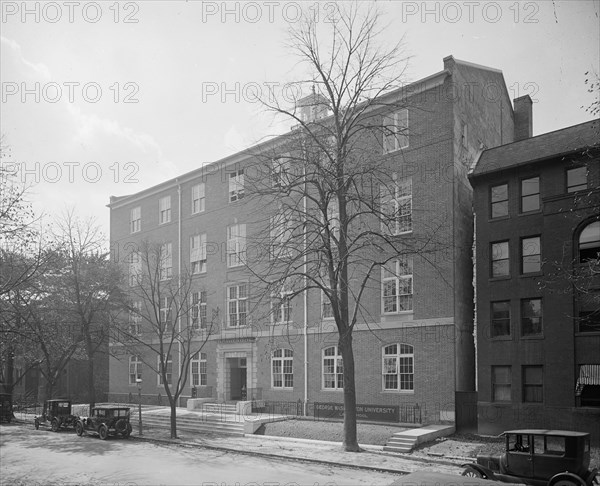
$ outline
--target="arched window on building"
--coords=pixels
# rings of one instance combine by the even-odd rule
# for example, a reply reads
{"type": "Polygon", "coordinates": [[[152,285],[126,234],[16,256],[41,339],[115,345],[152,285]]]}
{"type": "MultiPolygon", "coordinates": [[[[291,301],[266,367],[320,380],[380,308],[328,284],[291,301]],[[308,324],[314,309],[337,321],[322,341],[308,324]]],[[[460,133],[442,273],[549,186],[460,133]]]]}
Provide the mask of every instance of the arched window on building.
{"type": "Polygon", "coordinates": [[[597,220],[584,227],[579,235],[578,244],[578,250],[579,262],[583,263],[599,259],[600,257],[600,220],[597,220]]]}
{"type": "Polygon", "coordinates": [[[392,344],[382,347],[382,387],[384,391],[400,391],[405,392],[410,391],[414,391],[414,347],[408,344],[392,344]]]}

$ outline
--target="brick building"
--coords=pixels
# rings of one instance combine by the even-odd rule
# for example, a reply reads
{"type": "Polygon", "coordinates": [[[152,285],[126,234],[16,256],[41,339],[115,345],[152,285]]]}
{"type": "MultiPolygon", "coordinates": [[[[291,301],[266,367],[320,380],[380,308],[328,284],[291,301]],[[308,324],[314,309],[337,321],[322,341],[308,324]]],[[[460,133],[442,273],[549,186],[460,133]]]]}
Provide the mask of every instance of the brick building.
{"type": "Polygon", "coordinates": [[[554,428],[593,432],[596,441],[600,440],[600,284],[598,272],[598,253],[600,249],[600,124],[595,121],[532,137],[531,100],[524,96],[516,102],[530,108],[522,111],[527,115],[515,120],[516,141],[483,151],[470,177],[474,190],[474,205],[476,221],[476,263],[478,382],[478,423],[480,434],[495,434],[511,428],[554,428]]]}
{"type": "MultiPolygon", "coordinates": [[[[395,113],[393,119],[409,131],[390,146],[385,140],[378,146],[382,164],[400,174],[410,226],[397,234],[399,238],[441,221],[448,247],[432,261],[415,258],[401,285],[382,270],[380,281],[365,291],[363,321],[354,329],[357,404],[392,406],[418,411],[421,422],[455,420],[455,392],[474,390],[474,370],[472,260],[472,191],[466,175],[482,146],[492,147],[513,141],[513,111],[501,71],[445,57],[443,70],[387,95],[388,99],[405,99],[407,108],[395,113]]],[[[342,403],[337,331],[319,291],[309,291],[268,317],[249,315],[253,291],[248,270],[227,249],[243,247],[258,230],[251,224],[260,207],[251,205],[243,173],[257,147],[227,157],[133,195],[110,198],[111,243],[118,259],[131,268],[130,253],[145,238],[168,245],[169,271],[174,277],[186,267],[194,269],[194,283],[200,315],[210,315],[210,309],[227,309],[227,315],[220,314],[218,332],[211,336],[192,367],[186,399],[192,395],[192,385],[199,396],[220,400],[259,399],[267,401],[309,403],[342,403]]],[[[138,356],[123,354],[110,361],[110,398],[120,401],[136,393],[135,377],[141,372],[144,381],[143,392],[148,400],[164,391],[156,374],[142,365],[138,356]]],[[[258,147],[277,147],[277,138],[258,147]]],[[[172,367],[173,381],[178,368],[175,354],[172,367]]],[[[113,355],[119,355],[119,344],[113,343],[113,355]]],[[[400,416],[399,421],[412,421],[415,417],[400,416]]]]}

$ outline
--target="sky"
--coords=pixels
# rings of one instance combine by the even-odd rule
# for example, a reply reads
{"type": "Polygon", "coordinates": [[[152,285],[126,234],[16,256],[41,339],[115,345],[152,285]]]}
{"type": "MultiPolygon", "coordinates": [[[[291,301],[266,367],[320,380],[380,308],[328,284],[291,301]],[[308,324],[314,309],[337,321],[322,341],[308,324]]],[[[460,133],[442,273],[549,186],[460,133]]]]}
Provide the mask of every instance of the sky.
{"type": "MultiPolygon", "coordinates": [[[[257,92],[266,93],[269,86],[286,99],[286,84],[308,74],[287,46],[289,26],[297,23],[302,7],[319,15],[319,28],[330,29],[332,15],[342,2],[259,1],[255,2],[177,1],[40,2],[1,1],[0,79],[2,87],[0,127],[7,148],[1,162],[16,170],[16,178],[30,186],[28,196],[36,211],[50,219],[73,207],[81,218],[93,217],[108,236],[110,196],[132,194],[229,155],[290,128],[262,108],[251,95],[257,92]]],[[[502,70],[512,99],[529,93],[533,100],[533,135],[537,135],[587,121],[593,117],[585,110],[599,94],[588,93],[585,80],[600,69],[600,0],[572,0],[512,1],[376,1],[382,16],[382,31],[378,41],[382,47],[391,46],[403,38],[405,52],[411,56],[405,82],[415,81],[443,70],[443,58],[449,56],[502,70]]]]}

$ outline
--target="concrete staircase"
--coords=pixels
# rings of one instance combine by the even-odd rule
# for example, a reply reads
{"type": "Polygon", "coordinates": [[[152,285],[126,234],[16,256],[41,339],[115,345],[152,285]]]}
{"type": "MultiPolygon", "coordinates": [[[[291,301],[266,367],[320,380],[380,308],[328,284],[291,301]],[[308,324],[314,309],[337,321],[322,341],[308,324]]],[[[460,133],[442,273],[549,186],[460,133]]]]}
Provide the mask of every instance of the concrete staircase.
{"type": "Polygon", "coordinates": [[[217,403],[204,403],[201,409],[204,413],[218,414],[223,415],[236,415],[236,405],[229,403],[221,403],[215,402],[217,403]]]}
{"type": "Polygon", "coordinates": [[[435,440],[437,438],[452,435],[455,431],[454,425],[429,425],[418,428],[404,430],[396,433],[389,439],[383,449],[385,451],[399,453],[409,453],[417,445],[435,440]]]}
{"type": "Polygon", "coordinates": [[[407,453],[411,451],[417,444],[417,439],[414,437],[409,437],[403,436],[403,432],[398,432],[393,435],[386,443],[386,444],[383,448],[384,451],[390,452],[403,453],[407,453]]]}
{"type": "MultiPolygon", "coordinates": [[[[228,421],[216,415],[187,414],[183,415],[177,415],[177,430],[196,433],[207,433],[221,435],[244,435],[244,422],[228,421]]],[[[155,428],[166,429],[170,429],[170,414],[161,414],[143,413],[142,418],[143,426],[144,430],[155,428]]],[[[135,429],[135,422],[132,424],[135,429]]]]}

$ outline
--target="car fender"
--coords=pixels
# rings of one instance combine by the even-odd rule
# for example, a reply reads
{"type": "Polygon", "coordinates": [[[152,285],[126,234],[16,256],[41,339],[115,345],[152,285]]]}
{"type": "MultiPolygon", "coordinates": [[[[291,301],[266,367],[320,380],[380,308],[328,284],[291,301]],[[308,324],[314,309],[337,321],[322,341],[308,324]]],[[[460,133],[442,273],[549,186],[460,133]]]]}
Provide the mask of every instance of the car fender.
{"type": "Polygon", "coordinates": [[[481,473],[484,479],[488,479],[493,480],[496,478],[495,473],[491,470],[479,464],[475,463],[465,463],[467,464],[463,464],[460,466],[464,468],[467,467],[471,467],[481,473]]]}
{"type": "Polygon", "coordinates": [[[600,473],[598,469],[594,468],[588,472],[584,478],[585,482],[588,486],[592,486],[594,484],[594,480],[597,476],[596,482],[597,480],[597,484],[600,484],[600,473]]]}
{"type": "Polygon", "coordinates": [[[565,472],[558,473],[551,478],[548,482],[548,486],[552,486],[561,479],[568,479],[575,483],[581,486],[586,486],[586,482],[578,475],[570,472],[565,471],[565,472]]]}

